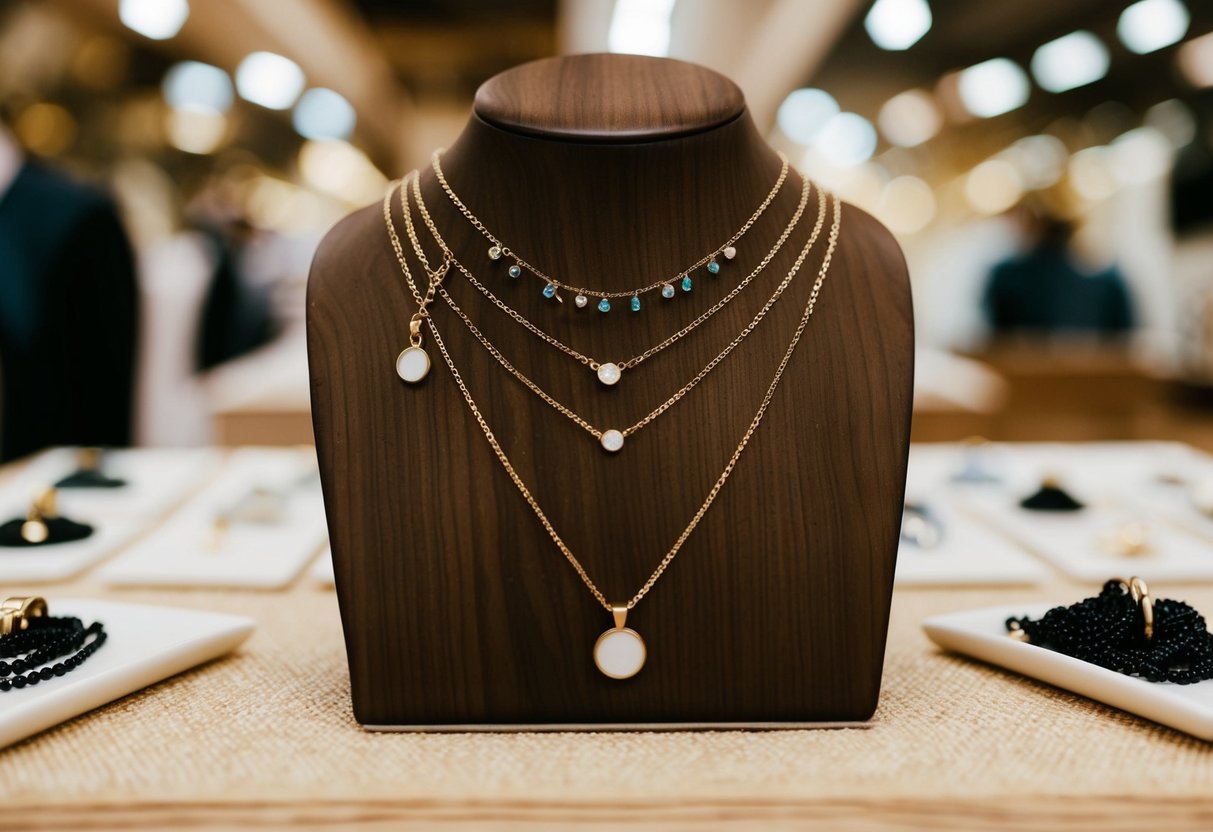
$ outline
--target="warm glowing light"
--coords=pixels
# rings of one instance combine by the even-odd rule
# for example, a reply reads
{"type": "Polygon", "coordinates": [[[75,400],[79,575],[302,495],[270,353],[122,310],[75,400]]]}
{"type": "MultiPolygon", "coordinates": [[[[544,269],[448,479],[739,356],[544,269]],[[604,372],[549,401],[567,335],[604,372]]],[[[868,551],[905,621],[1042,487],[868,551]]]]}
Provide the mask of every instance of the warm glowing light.
{"type": "Polygon", "coordinates": [[[1038,85],[1049,92],[1060,93],[1098,81],[1106,75],[1110,60],[1108,50],[1100,40],[1089,32],[1080,30],[1049,42],[1037,49],[1031,60],[1030,68],[1038,85]]]}
{"type": "Polygon", "coordinates": [[[76,120],[63,106],[47,102],[37,102],[24,109],[14,124],[14,131],[26,148],[41,156],[56,156],[66,151],[73,145],[78,131],[76,120]]]}
{"type": "Polygon", "coordinates": [[[231,80],[225,71],[215,66],[195,61],[184,61],[173,66],[166,74],[162,83],[162,92],[167,103],[174,108],[199,108],[225,114],[230,109],[233,99],[231,80]]]}
{"type": "Polygon", "coordinates": [[[873,42],[882,49],[893,51],[906,50],[915,44],[930,30],[932,23],[932,13],[926,0],[876,0],[864,20],[864,26],[873,42]]]}
{"type": "Polygon", "coordinates": [[[958,91],[962,104],[970,114],[980,117],[994,117],[1014,110],[1026,103],[1029,95],[1029,83],[1023,70],[1014,62],[1005,58],[995,58],[962,70],[958,80],[958,91]]]}
{"type": "Polygon", "coordinates": [[[657,56],[668,56],[671,32],[671,17],[675,0],[616,0],[608,32],[608,48],[610,52],[657,56]]]}
{"type": "Polygon", "coordinates": [[[344,141],[333,140],[313,141],[304,142],[299,153],[299,169],[305,182],[317,190],[355,204],[366,202],[381,197],[388,180],[361,151],[344,141]]]}
{"type": "Polygon", "coordinates": [[[1005,152],[999,155],[1015,165],[1023,178],[1024,186],[1029,189],[1043,189],[1054,185],[1064,175],[1069,154],[1065,144],[1055,136],[1047,134],[1040,134],[1019,139],[1005,152]]]}
{"type": "Polygon", "coordinates": [[[183,151],[193,154],[203,155],[213,153],[222,143],[227,133],[227,119],[221,112],[198,106],[179,108],[170,108],[166,115],[166,136],[170,144],[183,151]]]}
{"type": "Polygon", "coordinates": [[[1179,50],[1177,56],[1178,65],[1186,80],[1194,87],[1199,89],[1213,86],[1213,32],[1193,39],[1182,46],[1179,50]]]}
{"type": "Polygon", "coordinates": [[[293,124],[297,132],[306,139],[346,139],[351,135],[356,123],[356,115],[354,109],[344,97],[332,90],[321,88],[315,88],[305,92],[295,107],[293,115],[293,124]]]}
{"type": "Polygon", "coordinates": [[[1145,113],[1144,124],[1160,131],[1175,149],[1185,147],[1196,138],[1197,126],[1195,118],[1190,108],[1183,102],[1177,99],[1168,99],[1150,107],[1145,113]]]}
{"type": "Polygon", "coordinates": [[[118,11],[120,21],[130,29],[150,39],[157,40],[164,40],[174,37],[183,27],[189,16],[190,10],[187,0],[120,0],[118,11]]]}
{"type": "Polygon", "coordinates": [[[813,146],[825,161],[837,167],[849,167],[861,164],[871,158],[877,146],[877,134],[871,122],[857,114],[844,112],[833,117],[823,127],[813,146]]]}
{"type": "Polygon", "coordinates": [[[895,233],[906,235],[914,234],[926,227],[935,216],[936,202],[931,188],[924,180],[912,176],[901,176],[892,180],[884,187],[876,208],[876,214],[887,227],[895,233]]]}
{"type": "Polygon", "coordinates": [[[877,119],[881,132],[890,143],[903,147],[914,147],[934,137],[942,127],[943,120],[942,115],[933,98],[927,92],[920,90],[910,90],[899,94],[890,99],[882,106],[877,119]]]}
{"type": "Polygon", "coordinates": [[[804,88],[792,91],[780,106],[777,115],[777,123],[784,134],[794,142],[807,146],[815,142],[825,125],[840,112],[839,105],[829,93],[819,89],[804,88]]]}
{"type": "Polygon", "coordinates": [[[970,172],[965,181],[964,191],[966,199],[972,209],[979,214],[992,215],[1004,212],[1014,206],[1023,195],[1023,180],[1017,168],[1007,160],[995,158],[981,163],[970,172]]]}
{"type": "Polygon", "coordinates": [[[1142,54],[1153,52],[1180,41],[1187,32],[1190,22],[1190,16],[1187,7],[1179,0],[1141,0],[1123,10],[1117,24],[1117,34],[1126,47],[1135,53],[1142,54]]]}
{"type": "Polygon", "coordinates": [[[251,102],[272,110],[282,110],[291,106],[298,98],[305,85],[304,73],[296,63],[285,57],[269,52],[254,52],[243,59],[236,71],[236,88],[241,97],[251,102]]]}
{"type": "Polygon", "coordinates": [[[1126,186],[1144,185],[1162,178],[1169,172],[1172,162],[1172,151],[1171,144],[1163,133],[1151,127],[1141,127],[1126,132],[1111,142],[1108,148],[1110,170],[1117,183],[1126,186]]]}
{"type": "Polygon", "coordinates": [[[1071,157],[1068,170],[1070,184],[1077,195],[1091,202],[1101,201],[1114,195],[1117,189],[1116,179],[1109,168],[1107,157],[1107,150],[1103,147],[1090,147],[1076,153],[1071,157]]]}

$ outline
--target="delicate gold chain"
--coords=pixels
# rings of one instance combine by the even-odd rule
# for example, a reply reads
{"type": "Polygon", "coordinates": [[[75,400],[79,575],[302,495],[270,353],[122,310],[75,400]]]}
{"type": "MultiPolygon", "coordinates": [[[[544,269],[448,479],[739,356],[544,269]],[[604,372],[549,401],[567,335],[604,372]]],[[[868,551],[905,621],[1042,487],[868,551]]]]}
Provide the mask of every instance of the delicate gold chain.
{"type": "MultiPolygon", "coordinates": [[[[766,302],[743,330],[694,376],[671,396],[636,423],[620,431],[623,438],[629,437],[666,412],[691,391],[753,331],[781,297],[798,272],[821,232],[827,207],[825,192],[818,188],[819,201],[818,217],[814,229],[792,266],[766,302]]],[[[587,432],[596,439],[602,440],[603,430],[595,427],[571,408],[557,400],[512,364],[475,325],[444,288],[439,284],[438,292],[481,344],[505,369],[545,402],[587,432]]],[[[416,254],[428,271],[428,261],[417,237],[410,208],[405,197],[410,182],[414,199],[419,195],[419,175],[411,172],[401,186],[401,208],[408,236],[416,254]]]]}
{"type": "MultiPolygon", "coordinates": [[[[810,181],[802,177],[802,190],[798,205],[787,225],[773,246],[752,271],[726,295],[682,328],[651,348],[615,365],[622,371],[636,366],[670,346],[704,323],[737,296],[776,256],[800,221],[807,203],[811,187],[810,181]]],[[[454,255],[437,228],[421,195],[418,176],[414,181],[413,189],[414,199],[429,231],[441,249],[445,258],[453,265],[492,303],[533,334],[596,372],[602,364],[562,342],[544,331],[502,301],[476,278],[454,255]]],[[[822,198],[819,210],[818,223],[822,222],[825,213],[824,196],[819,193],[822,198]]],[[[405,197],[403,189],[401,194],[402,210],[405,197]]]]}
{"type": "Polygon", "coordinates": [[[500,252],[500,256],[511,259],[521,268],[525,269],[555,287],[574,293],[604,298],[617,298],[638,296],[680,279],[688,273],[706,264],[741,238],[765,212],[783,186],[789,169],[788,159],[779,153],[782,165],[777,181],[759,206],[737,232],[724,243],[674,276],[629,291],[606,291],[577,287],[554,279],[522,258],[509,247],[500,242],[470,210],[455,193],[446,179],[439,160],[443,150],[439,148],[432,156],[432,167],[443,190],[462,215],[500,252]]]}
{"type": "MultiPolygon", "coordinates": [[[[833,219],[827,250],[801,319],[753,418],[725,467],[687,526],[641,588],[625,605],[629,611],[648,593],[667,569],[717,497],[762,420],[794,351],[812,315],[822,285],[827,275],[840,231],[841,205],[836,196],[833,201],[833,219]]],[[[425,319],[437,345],[470,410],[499,461],[554,543],[596,600],[609,612],[613,607],[560,536],[513,466],[505,452],[498,442],[449,354],[432,317],[425,319]]],[[[391,220],[389,191],[384,200],[384,217],[407,284],[415,299],[421,302],[422,296],[414,281],[391,220]]]]}

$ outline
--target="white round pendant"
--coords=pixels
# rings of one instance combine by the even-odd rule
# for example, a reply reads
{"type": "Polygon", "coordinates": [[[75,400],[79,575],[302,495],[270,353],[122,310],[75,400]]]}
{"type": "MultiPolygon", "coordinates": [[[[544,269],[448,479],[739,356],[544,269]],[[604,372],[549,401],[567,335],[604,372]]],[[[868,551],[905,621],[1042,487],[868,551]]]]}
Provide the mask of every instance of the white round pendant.
{"type": "Polygon", "coordinates": [[[639,634],[632,629],[616,627],[603,632],[598,639],[594,648],[594,660],[599,670],[605,675],[614,679],[627,679],[637,674],[644,666],[647,655],[645,643],[639,634]]]}
{"type": "Polygon", "coordinates": [[[609,362],[600,365],[597,371],[597,376],[600,382],[605,385],[612,386],[620,380],[622,372],[618,365],[609,362]]]}
{"type": "Polygon", "coordinates": [[[612,453],[618,452],[622,448],[624,441],[624,437],[622,433],[614,428],[601,433],[600,443],[605,450],[612,453]]]}
{"type": "Polygon", "coordinates": [[[401,351],[396,360],[396,371],[403,380],[409,383],[416,383],[425,378],[431,367],[430,359],[425,350],[420,347],[410,346],[401,351]]]}

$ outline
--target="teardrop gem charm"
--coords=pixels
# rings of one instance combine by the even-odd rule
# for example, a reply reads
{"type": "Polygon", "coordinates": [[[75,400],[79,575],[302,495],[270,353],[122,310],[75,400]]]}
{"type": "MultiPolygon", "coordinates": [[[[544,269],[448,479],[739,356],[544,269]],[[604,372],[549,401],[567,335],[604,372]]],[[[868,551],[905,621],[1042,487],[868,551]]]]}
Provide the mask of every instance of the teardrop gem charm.
{"type": "Polygon", "coordinates": [[[674,286],[668,283],[662,286],[661,291],[662,298],[668,299],[673,298],[675,294],[674,286]]]}
{"type": "Polygon", "coordinates": [[[549,299],[554,297],[556,293],[556,288],[555,284],[547,283],[542,291],[543,296],[549,299]]]}
{"type": "Polygon", "coordinates": [[[609,299],[604,297],[600,301],[597,307],[599,311],[604,313],[610,311],[611,305],[609,299]]]}
{"type": "Polygon", "coordinates": [[[707,268],[708,272],[714,275],[718,274],[720,270],[720,266],[718,262],[714,259],[707,264],[707,268]]]}
{"type": "Polygon", "coordinates": [[[690,292],[692,289],[692,278],[688,275],[683,277],[681,283],[681,287],[684,292],[690,292]]]}
{"type": "Polygon", "coordinates": [[[721,251],[725,259],[732,260],[736,255],[736,248],[732,246],[727,246],[721,251]]]}
{"type": "Polygon", "coordinates": [[[640,311],[641,305],[640,300],[638,296],[633,296],[630,301],[630,307],[631,311],[636,312],[640,311]]]}
{"type": "Polygon", "coordinates": [[[578,309],[585,308],[588,304],[588,297],[583,294],[579,294],[575,296],[574,303],[578,309]]]}

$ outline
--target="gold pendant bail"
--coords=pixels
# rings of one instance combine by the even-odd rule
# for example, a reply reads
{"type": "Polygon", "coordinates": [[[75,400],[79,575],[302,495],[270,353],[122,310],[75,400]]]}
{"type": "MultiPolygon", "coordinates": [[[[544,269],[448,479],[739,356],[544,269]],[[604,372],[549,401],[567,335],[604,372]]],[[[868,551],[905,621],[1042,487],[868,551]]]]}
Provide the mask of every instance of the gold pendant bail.
{"type": "Polygon", "coordinates": [[[612,611],[616,629],[625,629],[627,615],[629,611],[628,607],[625,603],[624,605],[612,605],[612,611]]]}
{"type": "Polygon", "coordinates": [[[414,347],[420,347],[422,343],[422,335],[421,331],[424,313],[420,312],[412,317],[409,324],[409,337],[410,345],[414,347]]]}

